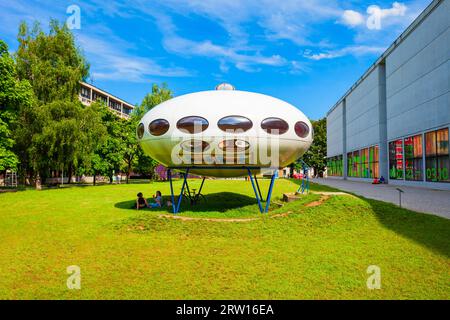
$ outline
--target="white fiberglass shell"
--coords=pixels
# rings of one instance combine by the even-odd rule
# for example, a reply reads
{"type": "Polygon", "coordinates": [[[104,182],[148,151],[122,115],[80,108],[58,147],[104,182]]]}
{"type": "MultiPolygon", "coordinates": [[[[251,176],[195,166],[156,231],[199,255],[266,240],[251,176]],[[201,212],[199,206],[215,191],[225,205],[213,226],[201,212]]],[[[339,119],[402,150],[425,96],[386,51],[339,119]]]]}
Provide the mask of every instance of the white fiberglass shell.
{"type": "Polygon", "coordinates": [[[224,177],[246,176],[246,171],[240,169],[232,170],[223,169],[217,167],[225,167],[229,168],[240,167],[282,168],[297,160],[308,150],[313,140],[313,131],[311,123],[301,111],[293,106],[281,100],[262,94],[241,91],[223,90],[193,93],[174,98],[155,107],[146,114],[141,121],[141,131],[138,135],[139,141],[145,153],[167,167],[192,167],[191,173],[205,176],[224,177]],[[225,132],[218,127],[219,120],[230,116],[239,116],[251,120],[252,126],[247,132],[225,132]],[[208,127],[202,132],[192,134],[177,128],[177,124],[181,119],[192,116],[207,119],[208,127]],[[274,118],[283,120],[288,126],[288,130],[281,134],[268,133],[262,127],[263,120],[274,118]],[[161,119],[167,121],[169,125],[165,133],[155,136],[150,133],[149,126],[153,121],[161,119]],[[203,142],[206,147],[190,151],[182,150],[181,145],[194,141],[203,142]],[[220,148],[224,141],[237,141],[236,145],[248,147],[241,149],[224,151],[220,148]],[[304,137],[298,137],[295,128],[300,121],[306,124],[309,130],[304,137]],[[205,170],[197,167],[213,167],[217,169],[205,170]]]}

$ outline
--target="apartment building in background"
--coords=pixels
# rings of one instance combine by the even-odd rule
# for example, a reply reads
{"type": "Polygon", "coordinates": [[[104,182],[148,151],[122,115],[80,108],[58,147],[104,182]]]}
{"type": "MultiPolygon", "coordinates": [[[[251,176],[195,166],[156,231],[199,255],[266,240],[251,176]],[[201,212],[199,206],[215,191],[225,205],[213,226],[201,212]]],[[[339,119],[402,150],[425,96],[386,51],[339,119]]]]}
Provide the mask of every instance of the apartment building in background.
{"type": "Polygon", "coordinates": [[[119,98],[90,84],[84,82],[80,82],[81,86],[79,97],[80,101],[85,105],[88,106],[92,103],[98,100],[102,101],[115,113],[122,118],[129,119],[130,115],[134,108],[134,106],[119,98]]]}

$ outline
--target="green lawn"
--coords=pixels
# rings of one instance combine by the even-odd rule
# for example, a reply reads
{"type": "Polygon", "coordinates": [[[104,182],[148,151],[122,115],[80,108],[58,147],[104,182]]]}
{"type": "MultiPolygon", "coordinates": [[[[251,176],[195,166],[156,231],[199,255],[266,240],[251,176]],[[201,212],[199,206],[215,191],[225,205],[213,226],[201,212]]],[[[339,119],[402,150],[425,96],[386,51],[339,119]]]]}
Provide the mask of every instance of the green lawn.
{"type": "MultiPolygon", "coordinates": [[[[312,194],[295,203],[279,206],[282,192],[294,192],[298,187],[292,182],[278,179],[274,193],[274,206],[269,215],[259,215],[250,182],[207,180],[204,189],[209,201],[191,210],[185,204],[182,216],[200,218],[191,222],[158,217],[169,211],[136,211],[131,209],[136,193],[141,191],[149,198],[157,189],[167,196],[170,190],[167,183],[77,187],[56,190],[34,191],[0,194],[0,299],[304,299],[450,299],[450,220],[400,209],[390,204],[348,196],[333,196],[319,206],[309,207],[304,205],[318,200],[320,195],[312,194]],[[68,290],[66,286],[66,268],[71,265],[81,266],[82,290],[68,290]],[[369,291],[366,285],[368,265],[378,265],[381,269],[382,289],[369,291]],[[255,219],[245,222],[228,222],[206,221],[205,217],[255,219]],[[290,213],[280,217],[279,213],[290,213]]],[[[265,191],[269,185],[266,180],[261,182],[265,191]]],[[[317,190],[328,190],[323,187],[313,186],[317,190]]],[[[181,185],[179,180],[175,185],[178,190],[181,185]]],[[[198,187],[199,181],[192,184],[198,187]]]]}

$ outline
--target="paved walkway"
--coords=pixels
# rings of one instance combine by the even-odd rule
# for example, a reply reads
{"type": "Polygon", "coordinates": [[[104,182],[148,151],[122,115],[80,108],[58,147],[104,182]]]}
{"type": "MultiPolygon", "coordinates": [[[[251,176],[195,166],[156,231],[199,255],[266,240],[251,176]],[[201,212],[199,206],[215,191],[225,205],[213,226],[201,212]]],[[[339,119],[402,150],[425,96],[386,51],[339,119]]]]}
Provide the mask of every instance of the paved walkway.
{"type": "Polygon", "coordinates": [[[334,179],[314,179],[313,182],[325,185],[349,192],[368,198],[393,203],[398,205],[399,201],[399,193],[396,189],[397,187],[403,190],[404,192],[402,196],[402,206],[411,210],[421,212],[433,214],[450,219],[450,191],[446,191],[434,190],[422,188],[405,186],[383,185],[372,185],[371,183],[334,179]]]}

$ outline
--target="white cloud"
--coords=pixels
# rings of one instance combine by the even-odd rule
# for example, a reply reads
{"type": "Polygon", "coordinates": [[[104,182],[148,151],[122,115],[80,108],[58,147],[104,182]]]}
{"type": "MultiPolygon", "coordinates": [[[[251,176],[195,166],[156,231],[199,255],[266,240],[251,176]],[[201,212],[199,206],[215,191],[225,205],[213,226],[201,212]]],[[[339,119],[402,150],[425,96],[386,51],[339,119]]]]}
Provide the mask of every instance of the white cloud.
{"type": "MultiPolygon", "coordinates": [[[[186,56],[198,56],[215,58],[232,63],[240,70],[253,72],[253,71],[257,70],[251,67],[256,65],[277,66],[281,66],[286,65],[287,61],[279,55],[265,56],[257,52],[249,54],[240,53],[239,48],[222,46],[215,44],[208,40],[198,42],[183,38],[175,34],[166,34],[163,43],[164,47],[170,52],[186,56]]],[[[220,65],[224,65],[222,61],[220,65]]]]}
{"type": "Polygon", "coordinates": [[[369,54],[373,54],[375,55],[383,53],[387,49],[383,47],[361,46],[351,46],[347,47],[338,50],[323,52],[314,54],[308,51],[304,53],[304,57],[308,59],[317,61],[327,59],[332,59],[342,57],[348,55],[360,56],[369,54]]]}
{"type": "Polygon", "coordinates": [[[389,24],[388,18],[404,17],[408,9],[406,5],[398,2],[394,2],[391,8],[385,9],[380,8],[378,5],[371,5],[366,9],[367,14],[363,14],[357,11],[351,10],[347,10],[343,11],[340,21],[344,24],[350,27],[353,27],[365,25],[369,30],[381,30],[383,24],[389,24]]]}
{"type": "MultiPolygon", "coordinates": [[[[93,24],[83,23],[82,30],[75,30],[76,39],[91,65],[91,77],[95,80],[112,80],[138,82],[149,81],[151,77],[188,77],[193,74],[184,68],[170,65],[165,67],[157,58],[142,57],[129,53],[136,49],[136,44],[127,41],[119,37],[104,24],[93,24]]],[[[10,38],[17,33],[19,22],[24,21],[30,24],[37,20],[41,22],[43,29],[47,28],[50,17],[59,18],[62,22],[66,17],[66,5],[59,3],[55,4],[49,0],[43,0],[42,6],[35,6],[32,11],[25,3],[18,1],[13,2],[0,0],[0,19],[8,24],[0,24],[0,31],[5,33],[10,38]]],[[[109,8],[105,14],[126,16],[124,7],[117,4],[109,4],[104,8],[109,8]]],[[[100,8],[92,4],[84,3],[82,9],[82,19],[85,12],[90,13],[100,8]]]]}
{"type": "Polygon", "coordinates": [[[381,18],[385,18],[391,16],[404,16],[407,10],[407,9],[406,5],[402,4],[403,3],[394,2],[391,9],[382,9],[378,6],[376,5],[372,5],[368,7],[367,12],[369,15],[372,14],[376,14],[380,16],[381,18]]]}
{"type": "Polygon", "coordinates": [[[318,61],[320,60],[327,59],[331,59],[342,56],[342,54],[334,53],[317,53],[319,54],[305,55],[305,57],[309,59],[318,61]]]}
{"type": "Polygon", "coordinates": [[[248,72],[255,72],[260,70],[256,66],[262,65],[269,66],[284,66],[288,64],[287,60],[279,55],[263,55],[257,50],[250,50],[247,46],[244,50],[237,46],[227,46],[215,44],[211,40],[195,41],[179,36],[177,30],[170,17],[162,14],[155,15],[157,24],[163,36],[163,46],[169,52],[185,56],[197,56],[215,58],[219,60],[222,71],[226,71],[227,67],[224,68],[226,62],[234,64],[237,69],[248,72]]]}
{"type": "Polygon", "coordinates": [[[288,72],[291,74],[296,75],[304,73],[310,71],[310,70],[305,64],[298,61],[292,61],[291,64],[291,70],[288,72]]]}
{"type": "Polygon", "coordinates": [[[138,6],[140,11],[151,15],[158,11],[173,14],[183,15],[190,18],[194,15],[201,16],[217,23],[226,31],[230,39],[230,45],[243,47],[253,38],[267,39],[272,41],[287,40],[299,45],[312,44],[310,37],[313,30],[312,25],[317,22],[323,22],[327,20],[333,20],[339,17],[341,11],[337,0],[286,0],[282,1],[266,0],[247,0],[243,1],[217,0],[155,0],[155,6],[150,7],[143,1],[135,0],[134,3],[138,6]],[[255,24],[260,28],[254,28],[255,24]]]}
{"type": "Polygon", "coordinates": [[[150,77],[186,77],[191,76],[190,72],[184,68],[169,66],[170,67],[163,66],[150,58],[140,57],[130,54],[125,51],[118,49],[121,46],[112,45],[113,42],[105,40],[98,36],[90,34],[88,37],[84,32],[76,37],[84,50],[90,61],[94,62],[91,66],[91,75],[94,80],[116,80],[136,82],[144,82],[148,81],[150,77]]]}
{"type": "MultiPolygon", "coordinates": [[[[312,60],[332,59],[347,55],[357,55],[379,53],[385,38],[390,39],[410,22],[423,7],[425,0],[413,0],[407,4],[412,8],[406,13],[406,5],[396,2],[389,8],[383,9],[378,6],[370,6],[367,11],[343,10],[341,0],[286,0],[282,1],[266,0],[152,0],[119,0],[106,3],[101,0],[87,0],[82,2],[82,16],[90,21],[83,24],[83,30],[78,34],[84,36],[83,46],[91,63],[93,76],[98,79],[103,78],[111,78],[123,80],[142,81],[151,77],[179,77],[192,75],[188,70],[173,65],[167,60],[150,55],[152,48],[148,49],[148,56],[144,58],[142,51],[149,44],[154,45],[153,39],[126,40],[120,38],[107,27],[108,21],[93,26],[92,22],[103,16],[125,19],[136,19],[147,28],[151,28],[152,23],[156,23],[162,36],[161,44],[166,51],[182,57],[197,56],[217,61],[217,67],[223,75],[228,73],[231,66],[246,72],[256,72],[265,66],[278,68],[283,72],[297,73],[306,71],[305,62],[287,53],[285,57],[274,51],[286,44],[279,40],[286,40],[298,46],[315,50],[302,56],[312,60]],[[344,49],[331,50],[342,45],[329,38],[321,31],[321,24],[337,21],[355,29],[354,44],[344,49]],[[195,22],[197,18],[206,19],[222,28],[223,34],[214,30],[214,35],[198,38],[208,32],[198,32],[196,39],[177,29],[173,19],[183,16],[181,20],[195,22]],[[388,36],[382,37],[363,26],[370,14],[379,17],[388,36]]],[[[35,14],[45,24],[50,16],[65,18],[65,6],[69,3],[63,1],[56,3],[52,0],[40,0],[31,5],[22,0],[12,1],[0,0],[0,18],[6,25],[0,24],[0,32],[10,32],[12,21],[23,17],[28,20],[35,14]]]]}
{"type": "Polygon", "coordinates": [[[372,5],[367,8],[367,12],[369,16],[367,20],[367,27],[372,30],[380,30],[382,27],[382,20],[391,17],[402,17],[406,15],[407,8],[403,3],[394,2],[392,8],[388,9],[382,9],[376,5],[372,5]]]}
{"type": "MultiPolygon", "coordinates": [[[[272,41],[287,40],[299,46],[327,47],[329,44],[327,38],[321,38],[316,42],[317,37],[311,40],[311,33],[314,32],[313,25],[318,22],[332,21],[338,17],[341,11],[337,0],[285,0],[281,2],[270,0],[250,0],[240,1],[218,0],[153,0],[151,7],[146,0],[130,0],[125,3],[128,12],[154,20],[163,36],[162,44],[166,51],[182,56],[193,56],[204,57],[217,60],[219,70],[223,73],[229,72],[230,65],[244,72],[258,72],[262,66],[280,67],[295,73],[301,71],[300,64],[289,60],[278,54],[265,54],[265,45],[255,46],[255,40],[262,41],[267,40],[272,41]],[[226,31],[227,39],[219,41],[214,38],[195,40],[183,36],[171,18],[178,15],[190,19],[197,17],[208,19],[218,24],[226,31]]],[[[117,15],[123,14],[124,8],[118,5],[114,6],[117,15]]]]}
{"type": "Polygon", "coordinates": [[[356,11],[352,10],[345,10],[343,14],[342,15],[342,19],[341,19],[344,24],[352,27],[364,24],[365,20],[365,17],[360,13],[356,11]]]}

